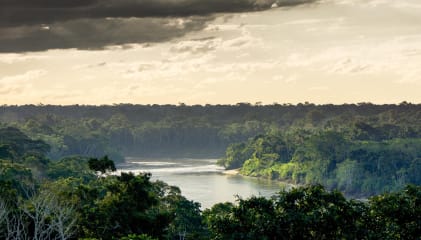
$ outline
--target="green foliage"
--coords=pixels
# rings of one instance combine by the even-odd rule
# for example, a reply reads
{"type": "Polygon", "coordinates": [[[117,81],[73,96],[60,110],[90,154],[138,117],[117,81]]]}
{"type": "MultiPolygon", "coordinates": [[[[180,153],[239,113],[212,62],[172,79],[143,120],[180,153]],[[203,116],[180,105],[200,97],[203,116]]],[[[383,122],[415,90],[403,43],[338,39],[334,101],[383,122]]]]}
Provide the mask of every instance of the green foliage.
{"type": "Polygon", "coordinates": [[[207,234],[206,227],[203,223],[201,214],[200,205],[199,203],[188,200],[181,196],[179,196],[176,201],[172,203],[172,207],[170,210],[174,217],[173,221],[170,223],[167,236],[171,239],[177,239],[181,236],[188,240],[188,239],[193,240],[206,239],[207,234]]]}
{"type": "Polygon", "coordinates": [[[154,236],[161,236],[163,229],[160,227],[167,222],[165,213],[161,213],[154,208],[152,208],[158,204],[158,200],[152,189],[154,188],[149,180],[150,175],[143,175],[135,176],[131,174],[123,174],[120,176],[110,176],[92,184],[80,186],[78,190],[80,196],[86,196],[80,199],[82,206],[80,210],[80,215],[84,217],[80,219],[81,235],[85,237],[94,237],[106,239],[111,239],[111,236],[121,237],[133,233],[135,234],[148,233],[154,236]]]}
{"type": "Polygon", "coordinates": [[[290,239],[363,239],[364,235],[362,219],[365,206],[361,203],[346,200],[340,192],[326,192],[323,187],[319,185],[302,188],[295,188],[288,192],[284,191],[275,196],[275,204],[280,216],[280,221],[283,226],[288,225],[283,230],[290,239]]]}
{"type": "Polygon", "coordinates": [[[402,189],[406,184],[421,184],[421,138],[397,138],[379,141],[355,140],[344,132],[338,132],[329,130],[323,131],[294,131],[258,136],[244,143],[234,144],[227,149],[226,156],[222,161],[228,167],[233,163],[242,163],[240,173],[249,176],[270,178],[300,184],[322,184],[329,189],[338,189],[349,195],[360,197],[365,197],[387,191],[402,189]],[[294,132],[296,137],[292,138],[294,132]]]}
{"type": "MultiPolygon", "coordinates": [[[[141,239],[145,240],[164,239],[285,239],[419,239],[420,235],[421,210],[420,205],[421,187],[409,185],[402,191],[388,193],[370,198],[368,202],[348,200],[338,191],[328,192],[320,185],[295,188],[289,191],[283,190],[271,198],[253,197],[246,199],[238,199],[236,204],[228,203],[219,203],[201,213],[200,204],[189,200],[182,196],[180,190],[161,181],[150,182],[150,174],[134,175],[130,173],[123,173],[118,176],[112,175],[97,179],[88,169],[88,160],[74,157],[50,163],[54,178],[36,186],[23,185],[22,182],[36,181],[25,165],[3,160],[0,178],[0,215],[4,217],[0,221],[0,238],[10,233],[9,226],[18,222],[29,238],[34,238],[44,230],[52,238],[59,237],[62,232],[72,239],[141,239]],[[70,164],[61,178],[57,169],[67,162],[70,164]],[[65,232],[59,226],[67,227],[65,232]],[[38,231],[31,226],[39,226],[38,231]],[[78,168],[82,171],[77,174],[78,168]]],[[[285,177],[295,170],[297,162],[283,163],[275,162],[271,169],[273,171],[286,172],[285,177]]],[[[346,159],[338,164],[342,175],[351,174],[358,161],[346,159]],[[346,173],[347,168],[352,170],[346,173]]],[[[407,143],[407,149],[417,149],[407,143]]]]}
{"type": "Polygon", "coordinates": [[[374,221],[369,221],[369,226],[372,230],[371,235],[372,238],[381,239],[419,239],[421,236],[421,230],[420,226],[421,222],[421,186],[408,185],[403,191],[388,193],[370,198],[369,202],[370,206],[369,218],[374,221]]]}
{"type": "Polygon", "coordinates": [[[22,189],[22,187],[30,185],[33,185],[34,180],[32,172],[29,168],[22,164],[16,163],[12,163],[8,161],[0,161],[0,181],[4,182],[11,185],[17,192],[21,193],[22,189]]]}
{"type": "Polygon", "coordinates": [[[44,156],[50,151],[50,146],[44,142],[40,140],[33,140],[16,128],[10,127],[5,128],[0,128],[0,153],[1,158],[10,160],[15,161],[20,161],[26,155],[44,156]]]}
{"type": "Polygon", "coordinates": [[[10,173],[16,170],[16,176],[22,176],[23,170],[25,168],[31,172],[26,175],[33,175],[38,178],[45,176],[45,172],[49,161],[46,157],[46,155],[50,149],[50,146],[41,140],[33,140],[16,128],[10,127],[0,129],[0,160],[3,158],[0,169],[4,174],[3,178],[9,176],[10,178],[10,173]]]}
{"type": "MultiPolygon", "coordinates": [[[[81,238],[98,239],[118,239],[126,237],[126,239],[147,239],[145,233],[152,238],[178,239],[180,234],[184,235],[186,239],[207,239],[207,232],[206,227],[202,222],[200,204],[188,200],[182,196],[180,190],[176,187],[169,186],[162,182],[150,182],[150,174],[136,175],[123,173],[119,176],[112,175],[101,178],[92,177],[92,173],[85,173],[88,175],[83,178],[82,174],[76,175],[72,173],[75,169],[70,168],[63,173],[73,175],[69,178],[59,177],[54,182],[44,183],[43,187],[56,195],[61,202],[75,207],[77,219],[77,236],[81,238]]],[[[78,159],[67,159],[75,165],[78,159]]]]}
{"type": "Polygon", "coordinates": [[[7,144],[1,144],[0,147],[0,159],[13,159],[14,157],[14,152],[11,146],[7,144]]]}
{"type": "MultiPolygon", "coordinates": [[[[177,106],[173,105],[136,105],[124,104],[109,106],[55,106],[49,105],[3,106],[2,110],[4,114],[0,115],[0,125],[16,127],[34,139],[41,139],[52,147],[48,156],[54,160],[71,155],[80,155],[98,158],[107,155],[116,161],[122,161],[124,156],[193,156],[220,157],[228,146],[233,143],[246,141],[260,134],[274,133],[280,130],[284,132],[292,130],[296,132],[287,139],[286,143],[299,141],[300,135],[297,131],[327,130],[339,131],[345,133],[348,139],[359,140],[381,141],[397,138],[421,138],[421,109],[419,104],[383,105],[375,105],[368,103],[336,105],[316,105],[308,103],[293,105],[289,104],[257,105],[240,103],[236,105],[177,106]]],[[[285,161],[290,160],[281,156],[285,161]]]]}
{"type": "MultiPolygon", "coordinates": [[[[286,143],[282,137],[278,134],[269,134],[267,135],[261,135],[257,136],[245,143],[232,144],[228,147],[224,158],[219,161],[218,163],[225,166],[228,169],[230,169],[242,167],[242,171],[250,171],[250,173],[254,171],[254,167],[262,168],[278,163],[283,163],[288,162],[293,152],[292,145],[286,143]]],[[[246,174],[249,175],[253,174],[246,174]]]]}
{"type": "Polygon", "coordinates": [[[203,212],[203,216],[204,220],[207,225],[211,235],[212,239],[229,239],[224,237],[232,230],[233,230],[231,225],[232,217],[232,212],[235,206],[235,205],[229,202],[223,203],[218,203],[214,205],[211,209],[207,209],[203,212]]]}
{"type": "Polygon", "coordinates": [[[282,191],[272,199],[266,199],[262,197],[252,197],[245,200],[239,198],[237,206],[227,205],[220,205],[216,206],[207,212],[205,216],[209,225],[213,239],[339,239],[343,238],[348,239],[357,239],[363,236],[359,229],[358,220],[362,216],[357,207],[353,205],[354,203],[349,202],[340,194],[335,192],[331,193],[327,192],[320,186],[313,186],[313,187],[293,189],[289,192],[282,191]]]}
{"type": "Polygon", "coordinates": [[[185,234],[186,239],[201,239],[206,233],[206,228],[202,223],[202,219],[200,213],[199,204],[185,199],[181,194],[178,188],[172,187],[162,182],[150,182],[150,174],[145,174],[137,175],[122,173],[121,176],[108,176],[104,178],[98,179],[87,184],[79,184],[75,190],[72,188],[65,190],[71,192],[62,194],[72,196],[80,196],[72,201],[79,206],[78,211],[80,218],[78,219],[79,227],[78,232],[81,237],[86,237],[106,239],[111,239],[125,237],[132,237],[143,234],[147,234],[154,238],[178,238],[179,232],[185,234]]]}
{"type": "MultiPolygon", "coordinates": [[[[35,221],[29,215],[36,213],[36,200],[45,200],[56,213],[47,212],[43,221],[44,227],[53,222],[58,212],[69,213],[75,224],[72,238],[77,239],[234,239],[420,239],[420,186],[408,186],[402,190],[407,183],[421,184],[421,105],[406,104],[396,105],[375,105],[366,103],[342,106],[309,104],[260,106],[242,103],[234,106],[221,105],[213,106],[157,106],[126,105],[106,106],[4,106],[0,119],[0,150],[0,216],[0,238],[6,238],[7,226],[23,226],[30,239],[35,235],[35,221]],[[205,156],[222,154],[225,148],[227,153],[219,162],[227,168],[241,168],[241,174],[282,180],[300,184],[321,183],[328,189],[338,189],[349,195],[362,196],[377,194],[385,191],[390,192],[370,198],[367,202],[347,200],[337,191],[329,192],[319,185],[304,187],[278,193],[272,198],[252,197],[248,199],[238,199],[237,203],[219,203],[201,213],[200,204],[184,198],[178,188],[159,181],[152,182],[149,174],[112,176],[104,174],[115,169],[113,160],[122,161],[122,155],[164,155],[205,156]],[[10,220],[20,220],[23,225],[10,224],[10,220]],[[101,178],[96,177],[92,170],[103,173],[101,178]],[[93,157],[64,157],[70,155],[77,155],[93,157]]],[[[56,229],[51,238],[59,236],[56,229]]]]}
{"type": "Polygon", "coordinates": [[[250,148],[246,148],[246,147],[245,143],[239,143],[237,144],[231,144],[227,149],[225,154],[225,158],[222,159],[218,161],[218,164],[225,166],[227,169],[231,169],[240,168],[247,159],[251,156],[252,152],[250,148]]]}
{"type": "Polygon", "coordinates": [[[295,188],[290,191],[282,191],[270,199],[259,197],[252,197],[246,200],[238,199],[238,205],[233,205],[229,203],[218,204],[203,213],[211,234],[211,239],[327,239],[417,239],[421,236],[420,227],[420,199],[421,187],[409,186],[403,191],[374,197],[367,203],[350,200],[346,200],[342,194],[336,191],[328,192],[319,184],[314,186],[295,188]]]}
{"type": "Polygon", "coordinates": [[[0,197],[1,203],[6,204],[12,205],[16,204],[18,197],[18,191],[14,185],[14,184],[12,181],[3,179],[0,179],[0,197]]]}
{"type": "Polygon", "coordinates": [[[55,180],[61,178],[69,178],[71,177],[84,179],[86,181],[92,180],[95,176],[91,169],[89,168],[88,159],[84,157],[76,156],[71,157],[66,157],[58,161],[54,161],[49,163],[47,173],[48,178],[55,180]]]}
{"type": "Polygon", "coordinates": [[[102,174],[104,174],[108,172],[112,172],[117,170],[116,169],[114,162],[107,157],[109,156],[104,156],[103,158],[99,159],[94,158],[90,158],[88,162],[89,168],[94,171],[99,172],[102,174]]]}

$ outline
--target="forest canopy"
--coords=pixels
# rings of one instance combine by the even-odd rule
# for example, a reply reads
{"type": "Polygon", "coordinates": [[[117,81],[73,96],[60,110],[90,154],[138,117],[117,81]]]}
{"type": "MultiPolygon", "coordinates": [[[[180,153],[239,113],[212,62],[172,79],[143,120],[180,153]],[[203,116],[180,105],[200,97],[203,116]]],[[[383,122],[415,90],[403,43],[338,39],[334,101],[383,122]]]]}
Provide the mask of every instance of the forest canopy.
{"type": "Polygon", "coordinates": [[[222,157],[229,144],[246,141],[258,135],[278,131],[301,129],[306,131],[321,130],[331,130],[343,132],[353,132],[356,139],[377,141],[398,138],[421,138],[421,105],[404,102],[398,105],[376,105],[369,103],[334,105],[317,105],[306,102],[298,105],[285,104],[259,105],[261,104],[240,103],[233,105],[142,105],[125,104],[97,106],[74,105],[68,106],[42,105],[0,106],[0,127],[15,127],[34,139],[41,139],[52,147],[47,156],[53,159],[71,155],[82,155],[92,157],[100,157],[106,155],[117,161],[123,160],[124,156],[222,157]]]}
{"type": "MultiPolygon", "coordinates": [[[[388,191],[401,189],[407,184],[420,184],[421,152],[421,105],[402,102],[401,104],[377,105],[369,103],[334,105],[319,105],[304,103],[295,105],[287,104],[276,104],[268,105],[241,103],[234,105],[135,105],[127,104],[96,106],[75,105],[71,106],[38,105],[8,106],[0,106],[0,156],[20,162],[31,162],[41,170],[46,163],[46,158],[56,161],[65,157],[78,156],[100,158],[106,155],[115,161],[123,161],[125,156],[148,157],[206,157],[221,158],[219,163],[229,169],[241,168],[241,174],[291,182],[295,184],[321,184],[330,189],[338,189],[351,196],[364,197],[388,191]],[[21,143],[13,145],[10,140],[15,140],[21,143]],[[33,157],[26,156],[29,152],[33,157]]],[[[98,171],[105,172],[104,168],[100,170],[100,163],[90,163],[98,166],[98,171]]]]}
{"type": "MultiPolygon", "coordinates": [[[[200,204],[184,197],[179,188],[157,180],[153,181],[149,172],[136,175],[129,173],[113,174],[115,167],[111,157],[70,156],[59,159],[48,158],[49,145],[42,140],[35,140],[16,128],[8,127],[0,130],[0,143],[2,147],[0,162],[0,239],[121,239],[125,240],[188,239],[329,239],[419,239],[421,218],[421,187],[414,185],[403,186],[398,190],[373,196],[366,201],[347,200],[338,190],[330,191],[317,184],[293,188],[289,191],[281,190],[271,198],[253,196],[247,199],[237,198],[236,202],[219,203],[208,209],[201,209],[200,204]]],[[[280,134],[260,135],[232,148],[233,153],[246,147],[250,150],[240,152],[240,157],[250,154],[259,161],[271,160],[274,164],[289,164],[291,153],[293,162],[304,163],[315,156],[325,159],[338,165],[349,160],[342,155],[357,156],[378,156],[384,158],[395,151],[402,151],[390,156],[391,166],[408,167],[407,163],[397,163],[394,157],[406,157],[412,166],[412,157],[419,152],[419,139],[361,140],[348,139],[344,133],[331,131],[309,132],[300,134],[280,134]],[[303,143],[296,147],[293,141],[287,141],[289,136],[303,143]],[[306,148],[296,153],[290,149],[306,148]],[[353,146],[346,151],[348,144],[353,146]]],[[[249,159],[242,163],[245,171],[249,159]]],[[[374,164],[366,169],[376,170],[374,164]]]]}

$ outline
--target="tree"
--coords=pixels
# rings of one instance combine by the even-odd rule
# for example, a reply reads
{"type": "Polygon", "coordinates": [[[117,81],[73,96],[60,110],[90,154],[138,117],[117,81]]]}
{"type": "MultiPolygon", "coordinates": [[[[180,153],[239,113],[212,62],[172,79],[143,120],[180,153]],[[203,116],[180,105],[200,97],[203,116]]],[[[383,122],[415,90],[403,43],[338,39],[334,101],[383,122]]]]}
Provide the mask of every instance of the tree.
{"type": "Polygon", "coordinates": [[[33,232],[31,232],[32,239],[37,240],[51,239],[64,240],[71,238],[75,234],[76,214],[75,210],[72,205],[64,203],[60,203],[54,193],[45,190],[37,193],[33,193],[34,190],[29,190],[27,195],[31,195],[27,201],[27,203],[22,203],[23,208],[22,211],[31,223],[33,227],[33,232]]]}
{"type": "Polygon", "coordinates": [[[326,191],[321,185],[316,185],[312,186],[295,188],[290,191],[281,191],[275,198],[276,210],[279,214],[279,224],[283,226],[283,230],[290,239],[364,239],[364,233],[361,229],[365,226],[361,222],[362,217],[365,212],[365,204],[352,201],[347,201],[340,192],[335,191],[331,192],[326,191]]]}
{"type": "Polygon", "coordinates": [[[89,159],[85,157],[75,156],[70,157],[66,157],[57,161],[53,161],[49,163],[47,171],[47,176],[52,180],[56,180],[60,178],[64,179],[72,177],[84,179],[87,182],[94,179],[96,176],[89,167],[88,161],[89,159]]]}
{"type": "Polygon", "coordinates": [[[367,213],[367,208],[365,204],[360,202],[348,201],[338,192],[327,192],[321,185],[296,188],[289,191],[282,191],[276,195],[272,199],[268,199],[261,197],[252,197],[248,199],[239,199],[237,206],[228,203],[216,205],[209,210],[204,211],[204,217],[211,233],[212,239],[230,240],[243,239],[340,239],[365,239],[367,232],[365,229],[367,223],[364,218],[367,213]]]}
{"type": "Polygon", "coordinates": [[[421,222],[421,186],[409,185],[402,191],[375,196],[369,199],[370,208],[369,215],[370,220],[367,225],[370,231],[370,237],[377,239],[419,239],[421,236],[421,230],[420,226],[421,222]]]}
{"type": "Polygon", "coordinates": [[[52,192],[46,191],[36,192],[34,188],[25,188],[26,197],[20,198],[13,203],[0,197],[0,237],[7,239],[25,240],[27,239],[42,240],[46,239],[57,240],[67,240],[74,236],[76,220],[75,211],[73,206],[59,202],[57,198],[52,192]]]}
{"type": "Polygon", "coordinates": [[[188,200],[184,197],[180,195],[172,205],[172,211],[170,211],[174,214],[174,218],[169,226],[169,236],[172,236],[172,238],[179,238],[189,240],[206,239],[206,234],[205,227],[202,222],[202,218],[200,208],[200,204],[196,202],[188,200]]]}
{"type": "Polygon", "coordinates": [[[89,167],[90,169],[100,173],[103,174],[110,172],[116,171],[116,168],[114,162],[106,156],[104,156],[104,157],[100,159],[94,158],[90,158],[88,162],[89,167]]]}
{"type": "Polygon", "coordinates": [[[107,176],[101,179],[79,186],[77,195],[81,197],[80,202],[81,207],[77,210],[81,217],[78,224],[79,225],[80,237],[90,237],[106,239],[118,238],[132,234],[147,234],[153,237],[163,237],[166,229],[172,218],[168,214],[165,208],[160,207],[160,200],[154,186],[150,181],[150,174],[143,174],[135,175],[131,173],[121,173],[121,176],[107,176]]]}

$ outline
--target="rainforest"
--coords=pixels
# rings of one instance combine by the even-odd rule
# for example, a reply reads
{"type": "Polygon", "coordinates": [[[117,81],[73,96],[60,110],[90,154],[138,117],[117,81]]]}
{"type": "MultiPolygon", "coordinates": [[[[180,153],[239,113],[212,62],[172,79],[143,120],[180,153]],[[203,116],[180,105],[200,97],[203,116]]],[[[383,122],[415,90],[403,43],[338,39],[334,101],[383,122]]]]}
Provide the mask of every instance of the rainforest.
{"type": "Polygon", "coordinates": [[[46,105],[6,106],[1,107],[0,152],[1,165],[0,234],[5,239],[305,239],[416,239],[420,236],[420,209],[421,125],[421,106],[405,102],[398,105],[378,105],[367,103],[344,105],[317,105],[309,103],[294,105],[266,105],[243,103],[235,105],[209,105],[205,106],[171,105],[61,106],[46,105]],[[225,169],[237,169],[241,175],[291,183],[294,187],[290,189],[280,189],[270,197],[254,195],[245,198],[238,196],[235,201],[217,203],[203,210],[201,204],[185,197],[180,189],[153,177],[150,173],[116,172],[118,164],[126,161],[128,156],[155,158],[177,156],[201,158],[215,157],[225,169]]]}

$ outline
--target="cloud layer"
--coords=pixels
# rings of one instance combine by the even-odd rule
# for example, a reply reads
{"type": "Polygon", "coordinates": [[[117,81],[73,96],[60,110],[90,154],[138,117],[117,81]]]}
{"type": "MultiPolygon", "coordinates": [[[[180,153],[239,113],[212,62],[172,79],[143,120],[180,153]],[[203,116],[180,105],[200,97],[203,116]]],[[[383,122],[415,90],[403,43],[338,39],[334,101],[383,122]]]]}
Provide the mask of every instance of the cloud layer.
{"type": "Polygon", "coordinates": [[[256,11],[268,9],[274,6],[290,6],[313,2],[316,0],[0,0],[0,52],[14,52],[35,51],[62,48],[96,49],[111,45],[118,45],[130,43],[159,42],[182,36],[188,32],[202,29],[208,21],[213,19],[212,14],[221,13],[256,11]]]}
{"type": "Polygon", "coordinates": [[[129,18],[107,19],[81,19],[57,23],[47,26],[22,26],[2,29],[3,34],[0,35],[0,52],[42,51],[48,49],[70,48],[87,49],[99,49],[111,45],[123,45],[129,43],[137,43],[160,42],[171,40],[173,38],[183,36],[185,33],[201,29],[212,17],[191,17],[182,19],[176,18],[129,18]]]}
{"type": "Polygon", "coordinates": [[[203,15],[215,13],[252,11],[268,9],[274,4],[281,6],[288,6],[301,4],[315,1],[313,0],[2,0],[3,4],[0,16],[0,24],[3,26],[14,26],[24,24],[48,24],[59,21],[63,21],[84,18],[104,18],[111,17],[116,18],[139,17],[157,17],[180,16],[203,15]]]}
{"type": "Polygon", "coordinates": [[[215,104],[245,102],[287,102],[296,103],[306,101],[319,103],[369,102],[378,103],[421,102],[421,33],[421,4],[419,0],[324,0],[314,5],[273,9],[269,11],[180,17],[152,17],[84,18],[61,21],[43,25],[21,25],[9,28],[10,34],[0,34],[0,39],[7,39],[9,50],[19,35],[23,42],[16,45],[17,50],[30,33],[30,29],[37,27],[35,32],[48,33],[48,37],[33,38],[26,44],[30,47],[42,49],[46,47],[74,46],[87,49],[110,45],[118,45],[95,51],[82,51],[73,49],[38,52],[0,54],[0,104],[16,104],[35,103],[66,104],[159,103],[215,104]],[[140,44],[123,45],[126,41],[145,42],[140,44]],[[174,40],[173,36],[184,36],[174,40]]]}

